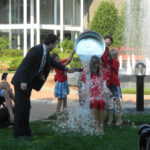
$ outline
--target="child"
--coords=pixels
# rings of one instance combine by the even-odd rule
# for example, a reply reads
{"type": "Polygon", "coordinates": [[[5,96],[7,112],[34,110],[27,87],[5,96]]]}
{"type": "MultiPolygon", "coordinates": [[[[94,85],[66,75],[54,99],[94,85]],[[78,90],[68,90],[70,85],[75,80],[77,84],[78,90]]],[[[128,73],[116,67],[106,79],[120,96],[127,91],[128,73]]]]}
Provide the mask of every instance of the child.
{"type": "MultiPolygon", "coordinates": [[[[119,61],[117,60],[118,58],[118,52],[114,49],[113,48],[110,52],[112,57],[112,62],[110,64],[110,73],[109,77],[107,81],[107,85],[111,92],[113,96],[114,98],[115,96],[116,107],[117,105],[117,118],[118,116],[117,120],[116,125],[119,126],[122,124],[121,114],[122,112],[120,100],[121,97],[122,99],[122,95],[120,87],[120,81],[118,76],[119,68],[119,61]]],[[[108,124],[109,126],[112,122],[113,112],[111,111],[107,114],[109,114],[109,119],[108,124]]]]}
{"type": "MultiPolygon", "coordinates": [[[[106,104],[104,100],[105,98],[105,94],[106,90],[103,90],[107,87],[103,85],[105,84],[104,80],[104,77],[101,70],[100,65],[100,61],[99,57],[95,56],[92,56],[91,59],[89,68],[90,76],[90,84],[88,84],[89,88],[90,98],[90,106],[93,112],[93,113],[95,120],[95,126],[101,134],[102,133],[103,133],[104,122],[104,118],[105,106],[106,104]]],[[[84,72],[83,72],[82,77],[82,81],[84,85],[86,83],[86,78],[84,72]]],[[[86,86],[82,86],[84,87],[86,86]]]]}
{"type": "MultiPolygon", "coordinates": [[[[67,80],[67,72],[59,70],[60,69],[55,69],[56,74],[55,77],[56,84],[55,89],[55,93],[54,91],[55,97],[59,98],[58,99],[58,104],[57,102],[56,112],[60,112],[61,106],[63,102],[63,111],[66,111],[67,107],[67,96],[69,93],[69,88],[67,80]]],[[[59,62],[64,65],[66,65],[64,66],[68,65],[71,61],[75,52],[75,50],[73,50],[69,58],[68,59],[60,60],[59,56],[55,53],[52,54],[52,56],[55,60],[55,61],[59,62]]]]}

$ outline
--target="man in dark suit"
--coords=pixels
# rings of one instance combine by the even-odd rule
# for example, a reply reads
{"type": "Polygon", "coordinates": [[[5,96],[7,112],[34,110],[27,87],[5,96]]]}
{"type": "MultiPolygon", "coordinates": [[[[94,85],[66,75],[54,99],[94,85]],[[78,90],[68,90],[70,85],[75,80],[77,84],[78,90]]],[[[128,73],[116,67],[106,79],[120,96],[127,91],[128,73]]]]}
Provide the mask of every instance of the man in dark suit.
{"type": "Polygon", "coordinates": [[[46,37],[43,44],[35,45],[37,46],[32,47],[27,54],[18,68],[12,80],[12,84],[14,85],[15,93],[15,106],[14,121],[14,125],[13,129],[14,137],[19,139],[28,140],[27,136],[32,136],[32,133],[29,126],[30,107],[30,97],[32,89],[39,91],[42,87],[47,78],[48,75],[50,71],[51,66],[58,69],[64,71],[69,69],[55,61],[50,57],[49,52],[53,50],[56,47],[58,39],[54,34],[50,34],[46,36],[46,37]]]}

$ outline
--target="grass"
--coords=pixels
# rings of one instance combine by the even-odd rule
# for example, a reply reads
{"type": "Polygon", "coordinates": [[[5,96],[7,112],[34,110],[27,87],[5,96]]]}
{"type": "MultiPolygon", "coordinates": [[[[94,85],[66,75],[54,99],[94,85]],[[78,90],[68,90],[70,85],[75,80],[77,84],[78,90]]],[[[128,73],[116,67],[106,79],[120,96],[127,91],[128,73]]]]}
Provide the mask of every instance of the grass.
{"type": "Polygon", "coordinates": [[[1,74],[5,73],[9,73],[7,74],[11,73],[15,73],[17,71],[0,71],[1,74]]]}
{"type": "Polygon", "coordinates": [[[51,121],[45,122],[39,121],[31,122],[31,127],[36,136],[32,138],[33,142],[31,143],[20,141],[13,138],[12,133],[12,128],[8,128],[2,129],[0,131],[0,150],[138,150],[138,136],[139,124],[147,122],[148,124],[150,121],[149,115],[124,115],[123,117],[124,125],[120,127],[114,127],[116,126],[109,127],[105,127],[105,134],[102,136],[91,135],[87,135],[85,136],[80,133],[72,132],[68,130],[68,132],[63,134],[59,132],[57,132],[52,128],[57,126],[55,122],[51,121]]]}
{"type": "MultiPolygon", "coordinates": [[[[125,94],[136,94],[136,89],[121,89],[122,93],[125,94]]],[[[144,89],[144,95],[150,95],[150,89],[144,89]]]]}

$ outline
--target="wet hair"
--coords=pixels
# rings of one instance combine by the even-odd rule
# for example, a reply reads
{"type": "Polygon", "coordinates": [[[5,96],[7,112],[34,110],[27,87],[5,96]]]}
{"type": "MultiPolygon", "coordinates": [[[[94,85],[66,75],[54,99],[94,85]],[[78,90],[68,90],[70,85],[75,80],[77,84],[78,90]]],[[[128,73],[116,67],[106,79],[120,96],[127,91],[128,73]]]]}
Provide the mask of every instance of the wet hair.
{"type": "Polygon", "coordinates": [[[7,80],[7,77],[8,73],[3,73],[1,79],[2,80],[7,80]]]}
{"type": "Polygon", "coordinates": [[[113,44],[113,38],[109,35],[108,35],[103,38],[105,39],[110,39],[110,40],[113,44]]]}
{"type": "Polygon", "coordinates": [[[118,51],[115,49],[111,49],[110,54],[111,52],[112,57],[116,57],[116,55],[118,59],[118,51]]]}
{"type": "Polygon", "coordinates": [[[54,59],[57,57],[58,57],[60,56],[56,53],[54,53],[50,56],[54,59]]]}
{"type": "Polygon", "coordinates": [[[89,66],[90,73],[95,73],[99,76],[100,76],[100,58],[98,56],[94,55],[93,57],[92,55],[89,66]],[[95,71],[95,66],[98,62],[99,66],[99,67],[96,72],[95,71]]]}
{"type": "Polygon", "coordinates": [[[53,34],[49,34],[45,37],[44,42],[44,44],[47,45],[51,44],[50,43],[54,44],[58,39],[59,38],[55,35],[53,34]]]}

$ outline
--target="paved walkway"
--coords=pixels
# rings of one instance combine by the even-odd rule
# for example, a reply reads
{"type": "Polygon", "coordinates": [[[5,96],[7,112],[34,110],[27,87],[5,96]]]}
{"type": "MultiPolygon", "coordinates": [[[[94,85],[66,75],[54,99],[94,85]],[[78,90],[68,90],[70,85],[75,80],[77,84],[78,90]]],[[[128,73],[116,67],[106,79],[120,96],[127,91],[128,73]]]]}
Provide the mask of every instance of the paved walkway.
{"type": "MultiPolygon", "coordinates": [[[[54,96],[54,92],[55,84],[53,76],[53,74],[50,74],[46,82],[41,90],[42,91],[37,92],[33,90],[32,92],[31,99],[32,108],[31,111],[31,120],[44,119],[51,115],[55,112],[56,108],[57,100],[54,96]]],[[[70,93],[68,97],[68,108],[73,107],[77,107],[79,106],[78,99],[79,99],[78,95],[78,91],[77,87],[70,87],[70,93]]],[[[122,107],[123,109],[128,108],[136,108],[136,95],[127,94],[123,94],[123,101],[121,101],[122,107]]],[[[144,99],[145,108],[150,108],[150,95],[145,95],[144,97],[145,101],[144,99]]],[[[8,77],[8,81],[10,82],[13,75],[14,74],[9,74],[8,77]]]]}

